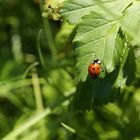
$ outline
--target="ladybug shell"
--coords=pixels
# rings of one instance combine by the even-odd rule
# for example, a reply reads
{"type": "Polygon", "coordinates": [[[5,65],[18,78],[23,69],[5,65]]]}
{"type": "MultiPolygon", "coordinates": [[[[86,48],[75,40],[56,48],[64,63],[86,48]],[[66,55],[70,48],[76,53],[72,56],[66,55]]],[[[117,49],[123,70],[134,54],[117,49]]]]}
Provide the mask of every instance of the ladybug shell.
{"type": "Polygon", "coordinates": [[[101,70],[101,65],[97,63],[91,63],[88,68],[88,71],[90,75],[94,77],[94,76],[98,76],[101,70]]]}

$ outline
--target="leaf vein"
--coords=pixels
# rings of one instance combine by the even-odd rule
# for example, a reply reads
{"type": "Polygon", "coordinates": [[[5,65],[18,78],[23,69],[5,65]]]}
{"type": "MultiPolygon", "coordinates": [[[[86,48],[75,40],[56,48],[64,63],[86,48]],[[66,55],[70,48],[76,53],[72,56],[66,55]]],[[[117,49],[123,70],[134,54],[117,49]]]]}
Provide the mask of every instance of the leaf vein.
{"type": "Polygon", "coordinates": [[[105,38],[107,36],[100,36],[102,37],[95,39],[97,40],[93,40],[89,42],[77,47],[77,50],[79,48],[83,48],[84,46],[89,45],[89,44],[94,42],[97,41],[98,41],[105,38]]]}
{"type": "MultiPolygon", "coordinates": [[[[71,1],[72,2],[68,2],[79,6],[81,6],[84,10],[88,8],[88,9],[92,7],[98,6],[98,4],[96,3],[92,5],[90,5],[84,6],[84,7],[76,3],[74,3],[71,1]]],[[[73,9],[69,11],[65,11],[64,13],[66,14],[67,12],[67,14],[71,12],[74,12],[78,10],[83,10],[77,7],[77,9],[73,9]]],[[[111,0],[109,0],[105,2],[101,2],[101,4],[109,3],[113,1],[111,0]]],[[[62,13],[63,13],[63,12],[62,11],[62,13]]]]}

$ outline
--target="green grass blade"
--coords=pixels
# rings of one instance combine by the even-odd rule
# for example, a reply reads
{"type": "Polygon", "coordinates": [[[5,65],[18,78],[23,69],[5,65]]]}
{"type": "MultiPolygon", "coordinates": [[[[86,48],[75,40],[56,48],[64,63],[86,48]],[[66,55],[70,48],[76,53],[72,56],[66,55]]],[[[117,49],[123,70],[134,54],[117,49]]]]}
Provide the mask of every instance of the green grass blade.
{"type": "Polygon", "coordinates": [[[23,132],[31,127],[37,123],[45,117],[50,114],[51,110],[49,109],[47,109],[42,112],[40,112],[35,115],[34,115],[22,124],[18,126],[6,136],[1,140],[12,140],[18,136],[23,132]]]}

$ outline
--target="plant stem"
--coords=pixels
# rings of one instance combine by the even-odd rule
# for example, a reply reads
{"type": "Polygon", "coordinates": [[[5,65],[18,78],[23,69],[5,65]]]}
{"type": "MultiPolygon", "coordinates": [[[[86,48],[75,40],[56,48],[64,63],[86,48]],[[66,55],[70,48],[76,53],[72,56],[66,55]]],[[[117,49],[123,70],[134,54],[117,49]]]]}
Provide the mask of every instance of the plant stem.
{"type": "Polygon", "coordinates": [[[34,92],[35,98],[37,109],[38,111],[42,111],[44,109],[43,104],[41,92],[39,80],[37,73],[33,72],[32,75],[33,88],[34,92]]]}
{"type": "Polygon", "coordinates": [[[37,42],[38,42],[37,47],[39,55],[40,61],[43,67],[47,66],[45,65],[45,61],[43,57],[43,54],[42,54],[40,42],[41,34],[43,30],[44,29],[40,29],[38,33],[37,42]]]}
{"type": "MultiPolygon", "coordinates": [[[[42,16],[43,23],[44,27],[44,29],[47,39],[49,48],[51,52],[53,61],[55,62],[56,60],[57,54],[55,42],[54,43],[53,37],[50,26],[49,22],[47,17],[42,16]]],[[[44,10],[44,8],[43,10],[44,4],[44,0],[39,0],[40,4],[40,9],[42,14],[44,10]]]]}

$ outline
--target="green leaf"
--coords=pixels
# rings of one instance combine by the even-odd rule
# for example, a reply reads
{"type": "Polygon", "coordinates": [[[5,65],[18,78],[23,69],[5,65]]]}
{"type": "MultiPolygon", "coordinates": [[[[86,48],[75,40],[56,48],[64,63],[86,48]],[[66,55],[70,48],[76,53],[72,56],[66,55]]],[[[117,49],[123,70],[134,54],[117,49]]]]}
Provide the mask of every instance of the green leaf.
{"type": "Polygon", "coordinates": [[[69,21],[71,23],[75,24],[80,22],[82,17],[85,15],[89,14],[92,11],[104,13],[107,12],[109,12],[105,10],[111,9],[111,12],[116,13],[117,15],[124,11],[124,9],[130,5],[133,0],[99,0],[101,1],[97,0],[69,0],[65,2],[64,5],[63,9],[61,11],[61,16],[65,17],[65,19],[69,21]],[[104,6],[105,8],[105,9],[103,8],[104,6]]]}
{"type": "Polygon", "coordinates": [[[126,47],[125,46],[124,53],[120,67],[117,78],[116,77],[116,81],[115,81],[113,86],[117,88],[121,88],[119,87],[124,88],[126,80],[126,77],[123,76],[124,72],[124,66],[128,56],[129,50],[129,49],[130,48],[126,47]]]}
{"type": "Polygon", "coordinates": [[[123,77],[126,77],[126,85],[129,86],[134,82],[135,82],[135,74],[136,68],[135,59],[134,50],[132,47],[129,51],[127,59],[124,65],[124,70],[123,77]]]}
{"type": "Polygon", "coordinates": [[[134,2],[136,3],[132,3],[134,4],[132,5],[126,10],[122,19],[122,20],[119,21],[121,22],[123,26],[122,27],[125,32],[126,30],[126,33],[130,36],[126,36],[128,37],[128,41],[131,41],[132,44],[136,44],[138,43],[140,44],[139,38],[140,36],[140,25],[139,27],[140,23],[140,2],[134,2]]]}
{"type": "Polygon", "coordinates": [[[136,48],[135,51],[135,56],[136,70],[136,78],[139,78],[140,80],[140,48],[136,48]]]}
{"type": "Polygon", "coordinates": [[[91,105],[93,98],[92,91],[91,93],[92,84],[90,80],[89,80],[85,82],[80,82],[77,86],[76,94],[74,96],[73,100],[71,104],[71,107],[69,107],[73,110],[78,111],[76,110],[80,111],[84,111],[89,110],[91,109],[91,105]]]}
{"type": "Polygon", "coordinates": [[[118,63],[121,55],[123,53],[121,45],[117,45],[120,44],[117,36],[119,29],[119,25],[116,19],[114,19],[108,16],[105,16],[104,14],[92,12],[91,14],[84,17],[83,20],[79,26],[74,42],[76,43],[76,49],[75,49],[77,57],[77,67],[79,75],[79,80],[85,81],[88,74],[88,73],[87,69],[89,64],[93,62],[94,59],[100,59],[105,67],[107,72],[109,73],[113,71],[118,63]]]}
{"type": "Polygon", "coordinates": [[[118,88],[125,89],[126,85],[127,86],[133,85],[131,84],[134,83],[136,79],[135,79],[136,77],[136,73],[135,75],[136,69],[135,56],[134,49],[132,48],[128,48],[128,46],[125,50],[125,52],[123,58],[123,62],[121,63],[121,67],[120,67],[118,75],[114,84],[114,87],[118,88]]]}

